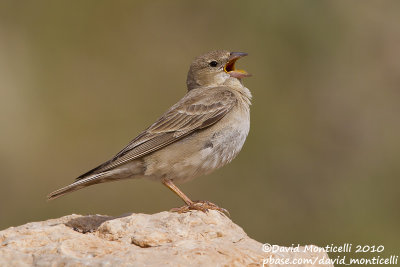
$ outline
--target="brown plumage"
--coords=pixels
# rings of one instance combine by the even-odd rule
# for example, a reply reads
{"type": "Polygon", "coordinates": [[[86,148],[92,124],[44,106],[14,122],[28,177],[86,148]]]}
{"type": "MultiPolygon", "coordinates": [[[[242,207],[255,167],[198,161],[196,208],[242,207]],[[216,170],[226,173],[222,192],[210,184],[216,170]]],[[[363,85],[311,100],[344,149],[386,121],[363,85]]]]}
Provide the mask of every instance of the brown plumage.
{"type": "Polygon", "coordinates": [[[49,194],[48,199],[53,199],[68,193],[94,184],[130,178],[147,178],[162,182],[181,197],[188,205],[176,211],[186,211],[190,209],[196,209],[205,210],[210,209],[224,210],[209,202],[193,202],[187,197],[175,186],[173,182],[182,182],[207,173],[228,163],[237,155],[243,144],[249,129],[249,109],[251,94],[241,83],[241,78],[249,76],[245,71],[235,69],[235,60],[247,54],[223,51],[213,51],[195,59],[190,68],[187,80],[188,91],[186,95],[168,110],[153,124],[135,138],[122,150],[111,159],[77,178],[76,182],[49,194]]]}

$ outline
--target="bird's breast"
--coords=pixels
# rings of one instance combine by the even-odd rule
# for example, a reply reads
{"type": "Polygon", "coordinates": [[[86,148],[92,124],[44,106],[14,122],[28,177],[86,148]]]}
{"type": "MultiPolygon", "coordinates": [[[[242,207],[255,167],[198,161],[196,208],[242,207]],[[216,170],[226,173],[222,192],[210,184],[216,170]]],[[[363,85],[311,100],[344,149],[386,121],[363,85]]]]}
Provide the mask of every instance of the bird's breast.
{"type": "Polygon", "coordinates": [[[185,182],[202,175],[206,175],[232,161],[240,151],[249,132],[250,122],[249,111],[237,105],[223,118],[212,126],[196,132],[175,143],[171,144],[167,150],[163,149],[154,153],[148,160],[147,175],[160,178],[167,177],[175,182],[180,183],[185,182]]]}
{"type": "Polygon", "coordinates": [[[250,122],[249,113],[242,110],[235,110],[221,121],[221,127],[217,127],[210,140],[204,144],[203,150],[204,158],[203,156],[204,162],[203,164],[205,168],[214,169],[221,167],[234,159],[240,151],[243,146],[249,132],[250,122]]]}

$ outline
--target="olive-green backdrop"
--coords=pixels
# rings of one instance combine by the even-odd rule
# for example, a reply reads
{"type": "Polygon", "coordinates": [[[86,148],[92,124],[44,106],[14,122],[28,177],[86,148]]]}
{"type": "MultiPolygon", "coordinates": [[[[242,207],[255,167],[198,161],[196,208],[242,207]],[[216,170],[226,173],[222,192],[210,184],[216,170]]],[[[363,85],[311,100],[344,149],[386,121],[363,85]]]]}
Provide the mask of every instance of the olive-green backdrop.
{"type": "Polygon", "coordinates": [[[229,210],[233,220],[257,241],[280,245],[313,244],[323,246],[342,243],[384,245],[386,256],[398,252],[400,213],[400,26],[400,1],[108,1],[0,1],[0,229],[74,213],[118,215],[129,212],[155,213],[182,205],[181,200],[160,184],[148,181],[135,180],[97,185],[74,193],[52,202],[46,202],[45,197],[51,191],[72,182],[74,178],[111,157],[186,93],[185,83],[188,66],[195,56],[214,49],[225,49],[250,53],[237,64],[254,75],[243,82],[253,93],[250,134],[241,153],[232,163],[208,176],[199,178],[181,187],[193,199],[210,200],[229,210]]]}

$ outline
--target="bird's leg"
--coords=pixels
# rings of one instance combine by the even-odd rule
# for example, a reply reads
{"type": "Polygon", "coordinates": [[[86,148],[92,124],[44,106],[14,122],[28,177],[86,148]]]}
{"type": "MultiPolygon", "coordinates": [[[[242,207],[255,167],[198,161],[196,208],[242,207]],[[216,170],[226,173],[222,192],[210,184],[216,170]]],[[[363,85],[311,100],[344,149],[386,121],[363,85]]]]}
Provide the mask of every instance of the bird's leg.
{"type": "Polygon", "coordinates": [[[171,180],[167,179],[163,179],[162,182],[165,186],[166,186],[176,194],[185,202],[187,206],[193,205],[193,201],[189,199],[190,198],[186,196],[171,180]]]}
{"type": "Polygon", "coordinates": [[[163,178],[162,183],[166,186],[181,198],[186,204],[185,206],[179,208],[175,208],[171,209],[172,212],[176,212],[181,213],[188,212],[191,210],[199,210],[205,212],[206,212],[210,209],[212,210],[216,210],[229,215],[229,213],[226,209],[218,207],[218,206],[208,201],[193,201],[188,197],[169,179],[164,179],[163,178]]]}

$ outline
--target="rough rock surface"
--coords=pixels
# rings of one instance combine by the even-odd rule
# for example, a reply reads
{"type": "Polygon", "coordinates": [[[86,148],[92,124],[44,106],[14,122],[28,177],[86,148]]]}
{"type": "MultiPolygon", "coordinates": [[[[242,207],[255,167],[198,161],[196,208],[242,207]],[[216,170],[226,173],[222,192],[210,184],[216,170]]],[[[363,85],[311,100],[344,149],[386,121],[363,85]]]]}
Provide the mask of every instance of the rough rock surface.
{"type": "MultiPolygon", "coordinates": [[[[306,259],[310,260],[329,258],[325,252],[264,252],[261,243],[249,238],[243,230],[224,215],[214,211],[206,213],[196,211],[188,213],[180,214],[168,212],[163,212],[151,215],[143,214],[131,214],[119,217],[95,215],[88,216],[72,215],[40,222],[34,222],[0,231],[0,266],[263,266],[264,259],[271,257],[275,259],[306,259]]],[[[275,264],[265,264],[264,266],[286,266],[275,264]]],[[[312,266],[310,263],[296,266],[312,266]]],[[[333,266],[329,265],[316,264],[315,266],[333,266]]]]}

